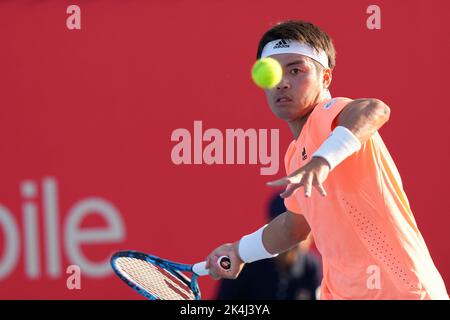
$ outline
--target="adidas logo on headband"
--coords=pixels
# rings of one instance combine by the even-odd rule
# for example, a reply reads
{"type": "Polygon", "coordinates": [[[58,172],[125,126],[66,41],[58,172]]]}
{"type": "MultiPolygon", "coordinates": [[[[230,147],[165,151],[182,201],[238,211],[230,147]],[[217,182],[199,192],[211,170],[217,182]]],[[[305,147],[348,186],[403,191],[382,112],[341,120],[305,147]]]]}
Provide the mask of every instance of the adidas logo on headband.
{"type": "Polygon", "coordinates": [[[282,39],[278,42],[277,42],[273,48],[274,49],[283,48],[287,48],[291,47],[289,45],[285,39],[282,39]]]}
{"type": "Polygon", "coordinates": [[[328,67],[328,57],[323,49],[318,50],[311,45],[307,43],[297,41],[289,39],[278,39],[269,42],[265,45],[261,53],[261,59],[272,55],[279,54],[289,53],[294,54],[298,54],[306,56],[311,58],[318,62],[327,69],[328,67]]]}

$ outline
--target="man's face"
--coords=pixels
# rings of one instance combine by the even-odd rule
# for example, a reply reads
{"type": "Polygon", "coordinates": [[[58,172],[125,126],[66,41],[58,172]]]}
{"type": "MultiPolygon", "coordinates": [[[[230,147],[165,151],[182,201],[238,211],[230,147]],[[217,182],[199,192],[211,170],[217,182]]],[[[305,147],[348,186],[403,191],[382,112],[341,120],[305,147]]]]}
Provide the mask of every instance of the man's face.
{"type": "Polygon", "coordinates": [[[321,97],[324,90],[323,85],[323,75],[321,71],[316,68],[316,66],[309,57],[297,54],[286,53],[273,55],[270,57],[277,60],[281,65],[283,69],[283,78],[279,84],[273,88],[264,90],[270,107],[272,111],[277,117],[287,121],[291,121],[305,116],[317,103],[321,101],[321,97]]]}

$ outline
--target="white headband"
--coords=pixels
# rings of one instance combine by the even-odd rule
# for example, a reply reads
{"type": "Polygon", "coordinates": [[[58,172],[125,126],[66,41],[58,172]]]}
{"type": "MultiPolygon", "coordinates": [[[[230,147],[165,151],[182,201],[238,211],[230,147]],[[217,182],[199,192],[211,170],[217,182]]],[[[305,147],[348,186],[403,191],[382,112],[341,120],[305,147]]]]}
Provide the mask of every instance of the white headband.
{"type": "Polygon", "coordinates": [[[328,58],[326,53],[322,50],[318,51],[308,44],[288,39],[280,39],[269,42],[265,45],[263,49],[261,54],[261,58],[265,58],[272,55],[277,54],[289,53],[300,54],[309,57],[314,60],[318,62],[326,68],[329,68],[328,63],[328,58]]]}

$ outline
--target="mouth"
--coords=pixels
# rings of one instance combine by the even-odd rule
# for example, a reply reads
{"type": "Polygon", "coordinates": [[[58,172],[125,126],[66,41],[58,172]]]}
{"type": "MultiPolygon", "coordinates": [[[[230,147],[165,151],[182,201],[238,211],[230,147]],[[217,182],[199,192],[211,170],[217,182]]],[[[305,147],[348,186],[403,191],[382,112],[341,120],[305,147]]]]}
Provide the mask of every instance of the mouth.
{"type": "Polygon", "coordinates": [[[292,99],[286,96],[280,96],[282,97],[278,97],[275,101],[276,104],[280,104],[292,102],[292,99]]]}

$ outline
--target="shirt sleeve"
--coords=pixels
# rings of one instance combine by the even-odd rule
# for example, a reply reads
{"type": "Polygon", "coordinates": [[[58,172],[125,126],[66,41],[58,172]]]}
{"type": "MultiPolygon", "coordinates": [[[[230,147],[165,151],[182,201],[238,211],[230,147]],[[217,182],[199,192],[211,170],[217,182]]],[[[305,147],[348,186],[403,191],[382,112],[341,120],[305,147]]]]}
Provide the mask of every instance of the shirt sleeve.
{"type": "Polygon", "coordinates": [[[310,131],[312,139],[318,147],[328,138],[334,128],[333,123],[336,118],[348,103],[354,100],[348,98],[342,97],[338,97],[331,100],[322,105],[317,106],[318,110],[312,114],[313,118],[311,120],[311,127],[310,131]]]}

